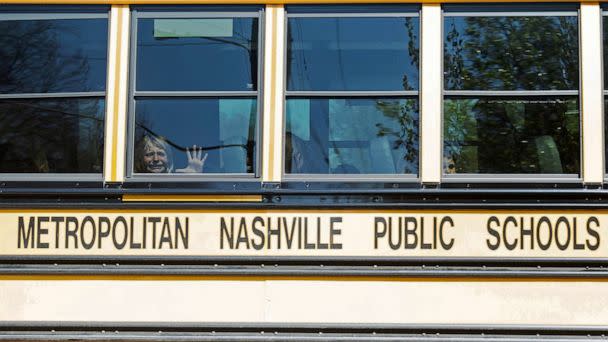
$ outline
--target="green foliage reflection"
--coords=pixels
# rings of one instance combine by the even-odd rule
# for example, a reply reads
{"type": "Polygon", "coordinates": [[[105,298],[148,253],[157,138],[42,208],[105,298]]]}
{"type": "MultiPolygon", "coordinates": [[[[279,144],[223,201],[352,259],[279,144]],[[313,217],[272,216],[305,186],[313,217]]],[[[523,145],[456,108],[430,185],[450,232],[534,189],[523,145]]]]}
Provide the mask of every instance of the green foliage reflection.
{"type": "Polygon", "coordinates": [[[578,21],[576,17],[552,17],[532,16],[530,17],[447,17],[445,24],[444,65],[446,90],[578,90],[578,21]]]}

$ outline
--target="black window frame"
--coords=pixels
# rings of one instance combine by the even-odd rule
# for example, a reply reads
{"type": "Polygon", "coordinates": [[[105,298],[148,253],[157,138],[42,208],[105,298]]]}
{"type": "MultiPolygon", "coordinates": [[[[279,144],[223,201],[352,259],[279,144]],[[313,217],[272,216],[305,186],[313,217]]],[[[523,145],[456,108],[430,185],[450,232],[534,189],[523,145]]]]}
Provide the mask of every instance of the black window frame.
{"type": "Polygon", "coordinates": [[[390,91],[343,90],[337,91],[294,91],[288,90],[287,78],[288,70],[288,31],[290,18],[366,18],[409,17],[418,19],[418,52],[421,53],[421,14],[422,8],[421,4],[342,4],[338,5],[289,5],[285,7],[285,15],[284,56],[283,63],[284,67],[283,106],[284,110],[283,117],[286,122],[287,115],[287,100],[300,98],[307,99],[358,99],[390,98],[398,100],[416,100],[418,105],[418,144],[417,173],[403,174],[376,174],[372,173],[350,174],[315,173],[287,173],[286,138],[287,128],[285,124],[282,131],[283,139],[282,153],[283,161],[281,168],[284,180],[296,186],[300,182],[304,181],[308,184],[329,182],[346,186],[351,183],[360,185],[369,184],[395,184],[402,183],[412,185],[419,184],[421,179],[421,158],[420,139],[421,133],[420,106],[422,58],[420,58],[418,64],[418,82],[416,90],[390,91]]]}
{"type": "Polygon", "coordinates": [[[531,184],[546,183],[582,183],[583,161],[582,116],[582,77],[581,54],[580,3],[553,3],[549,4],[535,3],[523,3],[493,4],[482,3],[478,4],[442,4],[441,32],[442,38],[442,67],[441,71],[442,79],[441,144],[441,182],[448,184],[483,183],[531,184]],[[536,98],[550,97],[553,96],[576,96],[578,104],[579,118],[579,174],[573,174],[564,173],[558,174],[510,173],[469,173],[451,174],[446,172],[444,156],[445,142],[444,132],[445,128],[445,101],[451,99],[506,97],[514,99],[529,97],[536,98]],[[574,90],[447,90],[445,76],[445,41],[444,41],[446,17],[493,16],[515,16],[519,17],[532,16],[571,16],[577,18],[578,26],[578,89],[574,90]]]}
{"type": "Polygon", "coordinates": [[[24,181],[49,182],[53,183],[78,181],[93,182],[99,182],[103,180],[106,161],[105,156],[106,128],[107,120],[106,116],[107,112],[108,76],[110,57],[110,16],[111,6],[105,5],[18,5],[4,5],[0,7],[0,21],[13,20],[40,20],[85,19],[105,19],[107,23],[106,48],[105,82],[103,91],[87,91],[32,93],[0,93],[0,100],[58,100],[97,99],[104,101],[103,118],[103,140],[100,145],[104,146],[101,157],[100,171],[95,173],[81,172],[58,173],[54,172],[44,173],[33,173],[29,172],[17,173],[0,173],[1,180],[12,181],[24,181]]]}
{"type": "Polygon", "coordinates": [[[604,73],[608,70],[608,55],[604,53],[608,46],[608,42],[606,42],[607,37],[604,35],[605,21],[608,20],[608,4],[604,3],[600,3],[601,18],[600,23],[600,34],[602,46],[601,48],[602,58],[601,68],[602,86],[603,101],[602,102],[602,116],[604,128],[603,131],[603,143],[604,158],[603,173],[604,183],[608,183],[608,158],[606,158],[606,153],[608,153],[608,129],[606,115],[606,101],[608,101],[608,84],[604,73]]]}
{"type": "Polygon", "coordinates": [[[131,7],[130,20],[131,25],[129,33],[130,37],[128,98],[126,146],[125,181],[135,183],[144,182],[149,183],[153,182],[161,187],[170,186],[175,182],[179,184],[183,182],[216,184],[221,187],[226,181],[231,183],[229,184],[259,182],[261,177],[262,155],[263,110],[264,36],[264,6],[258,5],[143,5],[131,7]],[[253,173],[169,173],[163,174],[141,173],[135,173],[134,168],[136,112],[135,106],[136,98],[145,99],[237,99],[245,97],[256,99],[256,130],[254,135],[255,143],[253,173]],[[253,91],[137,91],[136,87],[137,57],[137,26],[139,18],[146,19],[182,19],[247,18],[254,18],[258,20],[257,77],[257,89],[253,91]]]}

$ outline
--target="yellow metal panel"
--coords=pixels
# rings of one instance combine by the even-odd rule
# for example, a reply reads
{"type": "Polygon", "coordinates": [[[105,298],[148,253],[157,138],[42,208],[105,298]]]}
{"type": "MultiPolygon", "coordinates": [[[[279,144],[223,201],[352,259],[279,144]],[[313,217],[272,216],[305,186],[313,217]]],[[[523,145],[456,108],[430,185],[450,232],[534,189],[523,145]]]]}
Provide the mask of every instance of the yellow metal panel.
{"type": "Polygon", "coordinates": [[[114,322],[118,321],[143,322],[201,322],[298,323],[413,324],[504,324],[585,326],[604,325],[608,322],[608,283],[580,280],[563,282],[555,280],[529,281],[443,280],[407,279],[399,281],[388,281],[373,279],[353,281],[336,279],[240,279],[128,280],[83,279],[55,280],[42,280],[32,279],[12,280],[0,279],[0,321],[26,322],[31,321],[114,322]]]}
{"type": "Polygon", "coordinates": [[[435,184],[441,182],[442,166],[441,148],[442,138],[442,53],[442,19],[441,6],[437,4],[423,4],[421,19],[421,46],[420,109],[420,178],[423,183],[435,184]]]}
{"type": "MultiPolygon", "coordinates": [[[[265,4],[272,5],[295,4],[341,4],[364,3],[420,3],[427,4],[450,3],[512,3],[516,2],[529,3],[529,0],[471,0],[422,0],[418,1],[408,0],[337,0],[333,1],[321,0],[3,0],[2,3],[11,4],[104,4],[119,5],[164,4],[172,5],[177,4],[265,4]]],[[[568,0],[542,0],[534,2],[544,2],[548,3],[563,2],[579,2],[568,0]]]]}
{"type": "Polygon", "coordinates": [[[121,23],[118,6],[114,6],[111,11],[110,16],[108,54],[107,81],[106,87],[107,91],[106,99],[105,132],[104,136],[105,140],[104,147],[104,181],[112,181],[115,177],[114,171],[115,147],[115,128],[117,99],[115,90],[118,76],[117,72],[117,68],[119,40],[119,27],[121,23]]]}
{"type": "Polygon", "coordinates": [[[283,71],[284,51],[284,9],[282,5],[267,5],[265,25],[264,86],[263,117],[263,132],[264,142],[262,146],[262,180],[266,182],[277,182],[281,180],[283,153],[283,125],[284,75],[283,71]]]}
{"type": "Polygon", "coordinates": [[[583,182],[589,184],[602,184],[604,175],[604,147],[603,100],[602,63],[601,10],[599,3],[582,3],[580,11],[581,67],[581,90],[583,165],[583,182]]]}
{"type": "MultiPolygon", "coordinates": [[[[109,281],[142,282],[160,281],[167,282],[200,281],[198,282],[223,281],[303,281],[366,282],[411,282],[422,281],[426,283],[438,282],[455,283],[493,283],[497,282],[522,283],[543,283],[548,282],[571,283],[608,283],[608,278],[578,276],[574,277],[554,277],[548,276],[527,278],[529,277],[497,276],[488,277],[454,276],[445,277],[435,276],[424,277],[406,276],[402,277],[396,276],[382,276],[322,275],[243,275],[235,274],[213,275],[200,275],[150,274],[146,275],[119,273],[117,274],[51,274],[47,275],[31,274],[0,274],[0,281],[36,281],[40,282],[63,281],[109,281]]],[[[108,268],[115,265],[107,264],[108,268]]]]}
{"type": "Polygon", "coordinates": [[[114,5],[111,10],[109,48],[107,93],[106,110],[106,133],[104,177],[105,182],[120,182],[124,180],[126,144],[125,145],[128,87],[129,33],[129,7],[125,5],[114,5]]]}
{"type": "MultiPolygon", "coordinates": [[[[0,256],[154,256],[161,257],[184,256],[209,257],[331,257],[370,258],[478,258],[489,259],[512,258],[576,259],[587,258],[608,260],[608,211],[541,211],[531,212],[512,210],[474,211],[362,210],[241,210],[125,210],[102,211],[46,210],[0,211],[0,256]]],[[[191,200],[228,201],[235,200],[244,201],[250,198],[224,196],[206,197],[192,196],[191,200]]],[[[130,199],[165,201],[188,200],[188,197],[141,196],[130,199]]]]}

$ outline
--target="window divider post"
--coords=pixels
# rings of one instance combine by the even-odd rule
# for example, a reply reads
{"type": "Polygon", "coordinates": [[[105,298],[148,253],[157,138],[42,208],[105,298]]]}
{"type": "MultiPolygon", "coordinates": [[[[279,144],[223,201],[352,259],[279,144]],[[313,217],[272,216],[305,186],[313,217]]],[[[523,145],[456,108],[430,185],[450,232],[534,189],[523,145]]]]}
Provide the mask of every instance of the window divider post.
{"type": "Polygon", "coordinates": [[[442,58],[442,10],[440,4],[426,3],[422,5],[421,17],[420,52],[421,75],[420,80],[420,179],[423,184],[440,184],[443,167],[442,162],[442,67],[443,63],[442,58]]]}
{"type": "Polygon", "coordinates": [[[263,99],[263,112],[262,162],[262,171],[261,178],[264,183],[275,183],[281,181],[283,172],[283,151],[284,142],[283,131],[285,92],[285,34],[286,26],[284,5],[267,5],[265,15],[264,64],[263,99]]]}
{"type": "Polygon", "coordinates": [[[582,156],[582,176],[584,184],[599,184],[603,183],[605,165],[604,154],[605,145],[604,138],[603,105],[604,100],[603,96],[602,65],[602,29],[601,25],[602,11],[598,2],[582,2],[580,9],[580,28],[581,84],[582,156]]]}
{"type": "Polygon", "coordinates": [[[128,5],[112,5],[110,16],[107,87],[106,108],[106,120],[104,150],[104,182],[123,182],[125,177],[126,147],[127,112],[128,94],[129,43],[130,33],[130,14],[128,5]]]}

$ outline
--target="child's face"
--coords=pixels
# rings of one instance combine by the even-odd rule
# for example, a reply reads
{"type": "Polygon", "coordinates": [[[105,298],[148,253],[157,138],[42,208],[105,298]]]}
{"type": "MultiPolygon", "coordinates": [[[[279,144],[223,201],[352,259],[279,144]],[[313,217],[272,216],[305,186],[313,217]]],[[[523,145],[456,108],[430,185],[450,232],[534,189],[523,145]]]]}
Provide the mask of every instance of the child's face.
{"type": "Polygon", "coordinates": [[[147,144],[144,153],[144,162],[146,166],[146,171],[150,173],[168,173],[168,168],[167,163],[168,163],[166,151],[159,147],[151,144],[147,144]]]}

